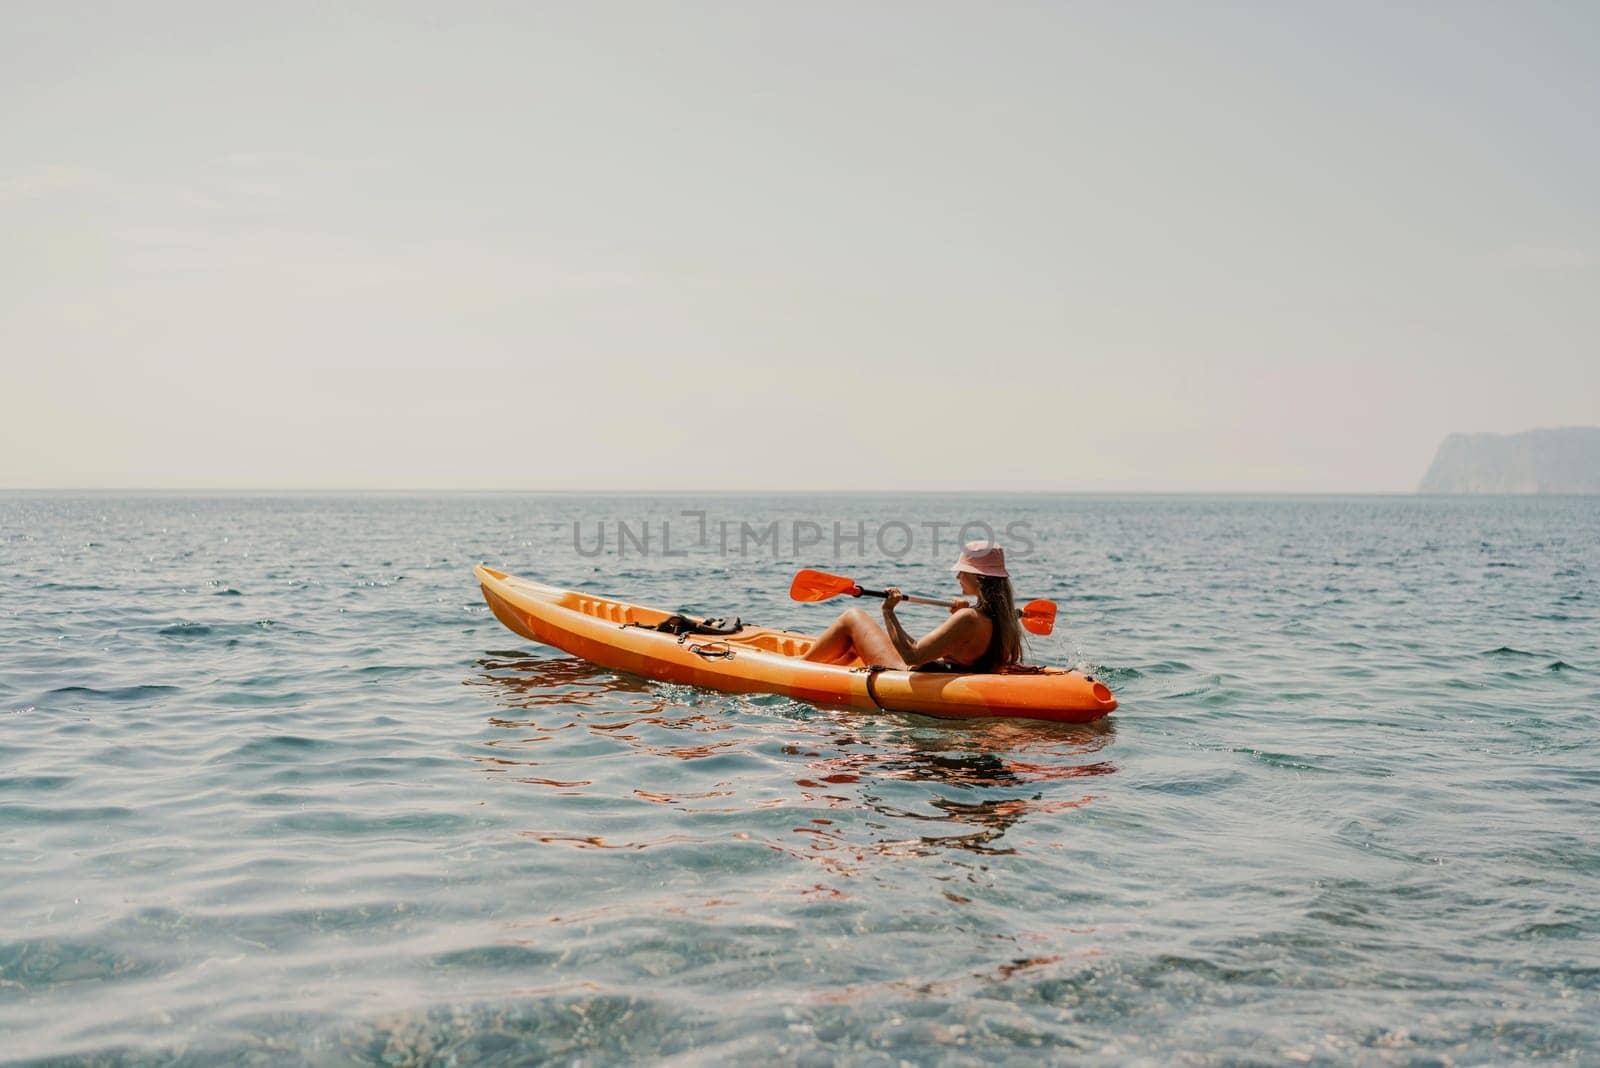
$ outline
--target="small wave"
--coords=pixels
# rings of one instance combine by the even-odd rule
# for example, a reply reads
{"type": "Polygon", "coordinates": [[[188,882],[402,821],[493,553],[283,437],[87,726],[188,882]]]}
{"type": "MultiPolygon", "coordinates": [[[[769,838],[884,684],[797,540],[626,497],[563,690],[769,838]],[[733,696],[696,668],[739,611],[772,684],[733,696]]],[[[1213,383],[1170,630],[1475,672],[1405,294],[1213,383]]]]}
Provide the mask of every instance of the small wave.
{"type": "Polygon", "coordinates": [[[1238,784],[1244,778],[1237,773],[1230,773],[1214,778],[1199,778],[1171,779],[1138,784],[1133,788],[1164,794],[1192,797],[1209,795],[1225,791],[1238,784]]]}
{"type": "Polygon", "coordinates": [[[214,633],[213,628],[205,624],[191,623],[180,623],[163,628],[158,632],[159,636],[178,638],[205,637],[214,633]]]}
{"type": "Polygon", "coordinates": [[[1293,754],[1280,753],[1263,750],[1246,748],[1236,748],[1231,751],[1247,755],[1269,766],[1299,771],[1307,771],[1326,772],[1330,770],[1317,764],[1308,762],[1306,758],[1299,757],[1293,754]]]}
{"type": "Polygon", "coordinates": [[[361,815],[345,807],[296,811],[274,819],[270,825],[275,832],[292,831],[297,833],[345,839],[349,838],[400,837],[422,840],[432,835],[459,834],[470,826],[470,820],[454,813],[442,811],[397,812],[380,815],[361,815]]]}
{"type": "Polygon", "coordinates": [[[1488,656],[1499,656],[1529,658],[1533,658],[1539,655],[1532,652],[1517,649],[1507,646],[1502,646],[1486,651],[1479,655],[1488,656]]]}
{"type": "Polygon", "coordinates": [[[0,791],[15,790],[21,795],[36,791],[56,790],[71,784],[76,780],[72,776],[50,775],[35,775],[33,776],[20,776],[0,777],[0,791]]]}
{"type": "Polygon", "coordinates": [[[463,968],[518,971],[529,968],[547,967],[559,961],[559,954],[528,945],[512,944],[496,944],[449,951],[435,955],[431,963],[438,968],[463,968]]]}
{"type": "Polygon", "coordinates": [[[49,824],[109,821],[134,815],[134,810],[123,806],[97,806],[51,807],[23,804],[0,805],[0,826],[22,824],[49,824]]]}
{"type": "Polygon", "coordinates": [[[105,690],[84,686],[70,686],[58,688],[47,692],[44,697],[85,697],[115,701],[129,701],[166,694],[179,692],[179,687],[167,685],[140,685],[105,690]]]}
{"type": "Polygon", "coordinates": [[[295,735],[273,735],[249,739],[226,754],[213,759],[210,763],[228,763],[251,757],[283,758],[283,754],[296,754],[311,750],[330,748],[325,740],[295,735]]]}
{"type": "Polygon", "coordinates": [[[1094,669],[1093,674],[1099,679],[1109,685],[1122,683],[1145,677],[1144,673],[1133,667],[1113,667],[1101,666],[1094,669]]]}
{"type": "Polygon", "coordinates": [[[1584,924],[1574,921],[1541,921],[1524,924],[1512,932],[1512,938],[1528,940],[1575,939],[1582,937],[1586,934],[1586,928],[1584,924]]]}
{"type": "Polygon", "coordinates": [[[707,840],[701,837],[681,834],[666,834],[657,838],[623,842],[611,842],[598,835],[583,835],[533,831],[522,831],[518,836],[537,841],[543,844],[562,845],[579,849],[592,849],[638,851],[664,845],[685,844],[704,845],[707,840]]]}
{"type": "Polygon", "coordinates": [[[1161,695],[1162,700],[1170,701],[1188,698],[1213,696],[1213,691],[1221,682],[1220,676],[1212,676],[1204,685],[1184,689],[1161,695]]]}
{"type": "MultiPolygon", "coordinates": [[[[524,784],[545,786],[563,789],[573,789],[594,785],[593,780],[563,780],[530,776],[521,776],[502,781],[512,781],[524,784]]],[[[481,770],[488,772],[499,770],[486,768],[481,770]]]]}

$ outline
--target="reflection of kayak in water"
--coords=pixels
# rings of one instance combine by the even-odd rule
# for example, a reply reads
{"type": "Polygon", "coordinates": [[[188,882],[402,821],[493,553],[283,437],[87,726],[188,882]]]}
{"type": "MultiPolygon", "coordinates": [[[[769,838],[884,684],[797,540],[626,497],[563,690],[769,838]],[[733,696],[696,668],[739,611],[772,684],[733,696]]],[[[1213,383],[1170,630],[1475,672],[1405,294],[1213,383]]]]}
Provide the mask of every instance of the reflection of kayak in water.
{"type": "Polygon", "coordinates": [[[726,691],[776,693],[820,704],[918,713],[948,717],[1013,717],[1079,722],[1096,720],[1116,708],[1117,702],[1106,685],[1072,670],[1048,668],[990,674],[871,670],[864,666],[810,662],[800,659],[813,640],[810,636],[746,625],[721,633],[680,633],[655,629],[684,619],[669,612],[550,586],[480,565],[475,571],[492,612],[512,631],[608,668],[656,679],[726,691]]]}

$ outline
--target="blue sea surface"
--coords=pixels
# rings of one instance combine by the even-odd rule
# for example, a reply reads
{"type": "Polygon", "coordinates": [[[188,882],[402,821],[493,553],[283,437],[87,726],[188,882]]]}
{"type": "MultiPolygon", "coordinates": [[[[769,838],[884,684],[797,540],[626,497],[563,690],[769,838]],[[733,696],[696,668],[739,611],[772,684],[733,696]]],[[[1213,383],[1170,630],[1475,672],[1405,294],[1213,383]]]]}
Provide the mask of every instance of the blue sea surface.
{"type": "MultiPolygon", "coordinates": [[[[20,1063],[725,1064],[1467,1064],[1600,1063],[1600,498],[717,497],[0,494],[0,1060],[20,1063]],[[1115,689],[1122,707],[1095,725],[942,720],[818,707],[779,697],[721,694],[618,675],[512,635],[490,615],[470,573],[478,561],[563,586],[814,632],[842,605],[789,602],[788,579],[804,565],[943,596],[958,526],[971,520],[1009,531],[1019,595],[1057,600],[1061,622],[1034,657],[1089,669],[1115,689]],[[822,539],[795,549],[793,533],[809,522],[822,539]]],[[[904,608],[903,620],[932,627],[938,611],[904,608]]]]}

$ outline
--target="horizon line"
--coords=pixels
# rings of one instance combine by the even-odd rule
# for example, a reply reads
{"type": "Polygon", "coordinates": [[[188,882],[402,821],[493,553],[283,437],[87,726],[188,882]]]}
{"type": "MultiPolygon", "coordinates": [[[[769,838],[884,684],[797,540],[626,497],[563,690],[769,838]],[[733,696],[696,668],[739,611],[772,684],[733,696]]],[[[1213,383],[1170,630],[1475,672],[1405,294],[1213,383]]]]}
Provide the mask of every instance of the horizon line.
{"type": "Polygon", "coordinates": [[[341,487],[277,486],[273,487],[227,486],[178,487],[136,486],[132,487],[0,487],[0,493],[13,495],[122,494],[173,495],[324,495],[595,496],[817,496],[924,495],[1065,496],[1102,497],[1106,496],[1379,497],[1494,497],[1591,496],[1595,494],[1513,493],[1444,493],[1407,490],[1330,489],[1316,490],[1209,489],[1087,489],[946,487],[817,489],[604,487],[588,488],[560,487],[539,488],[341,487]]]}

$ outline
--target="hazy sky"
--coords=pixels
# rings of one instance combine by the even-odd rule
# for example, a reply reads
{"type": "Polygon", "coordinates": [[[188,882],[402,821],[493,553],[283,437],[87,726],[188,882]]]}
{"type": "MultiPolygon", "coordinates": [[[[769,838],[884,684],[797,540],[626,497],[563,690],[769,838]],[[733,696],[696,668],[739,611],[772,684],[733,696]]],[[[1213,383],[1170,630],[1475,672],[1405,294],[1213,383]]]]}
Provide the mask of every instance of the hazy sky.
{"type": "Polygon", "coordinates": [[[1047,3],[89,4],[12,2],[0,21],[0,487],[868,488],[999,487],[1080,490],[1411,490],[1444,433],[1600,422],[1600,3],[1047,3]]]}

